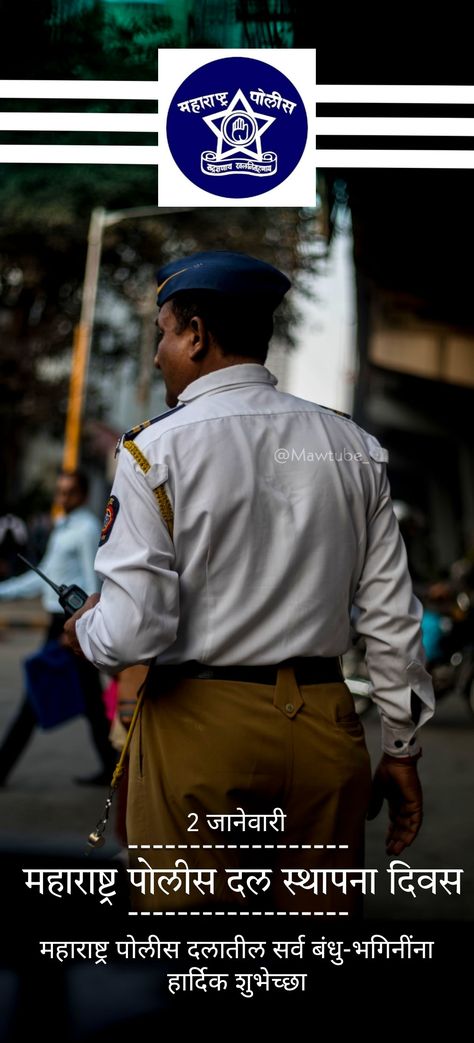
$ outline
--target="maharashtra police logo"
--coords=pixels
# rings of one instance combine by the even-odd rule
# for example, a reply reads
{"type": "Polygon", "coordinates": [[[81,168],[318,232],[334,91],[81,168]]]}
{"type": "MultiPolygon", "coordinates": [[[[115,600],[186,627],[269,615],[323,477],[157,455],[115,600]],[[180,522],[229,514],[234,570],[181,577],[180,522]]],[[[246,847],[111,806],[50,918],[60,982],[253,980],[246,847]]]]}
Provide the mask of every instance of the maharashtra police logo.
{"type": "Polygon", "coordinates": [[[221,196],[240,198],[261,194],[281,184],[297,166],[305,147],[308,129],[306,113],[301,97],[289,79],[273,66],[255,59],[236,57],[216,60],[201,67],[184,80],[171,101],[167,120],[167,137],[170,150],[175,161],[187,178],[200,188],[221,196]]]}
{"type": "Polygon", "coordinates": [[[118,498],[112,494],[107,502],[103,525],[99,542],[99,547],[102,547],[108,540],[110,535],[120,508],[120,504],[118,498]]]}

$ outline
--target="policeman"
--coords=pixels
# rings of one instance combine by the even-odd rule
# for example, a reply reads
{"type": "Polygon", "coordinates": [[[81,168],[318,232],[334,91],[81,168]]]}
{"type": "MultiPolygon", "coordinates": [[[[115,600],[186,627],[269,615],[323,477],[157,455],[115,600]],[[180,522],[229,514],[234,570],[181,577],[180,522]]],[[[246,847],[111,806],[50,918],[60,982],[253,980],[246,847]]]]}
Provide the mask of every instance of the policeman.
{"type": "Polygon", "coordinates": [[[275,311],[291,283],[272,266],[241,254],[220,251],[197,254],[166,265],[158,274],[159,344],[155,361],[166,384],[168,412],[124,435],[96,566],[104,581],[100,600],[92,599],[66,626],[72,646],[101,668],[114,671],[133,663],[151,664],[142,716],[132,739],[127,836],[131,845],[147,845],[146,860],[151,867],[175,867],[178,855],[191,870],[217,869],[212,888],[169,888],[172,894],[135,894],[138,909],[184,909],[214,902],[225,908],[249,901],[242,889],[227,887],[229,870],[272,864],[271,887],[260,898],[278,910],[355,910],[358,900],[338,887],[288,888],[281,867],[315,869],[363,866],[364,824],[370,801],[373,816],[387,795],[390,812],[387,852],[397,856],[415,838],[421,823],[422,794],[417,774],[418,728],[432,716],[434,700],[420,641],[421,607],[412,592],[405,551],[391,504],[384,449],[345,415],[276,390],[277,380],[264,365],[275,311]],[[340,657],[349,646],[351,621],[366,641],[368,665],[381,718],[383,754],[372,785],[364,733],[340,670],[340,657]],[[282,831],[268,817],[276,808],[281,810],[282,831]],[[257,816],[261,832],[252,834],[249,816],[257,816]]]}

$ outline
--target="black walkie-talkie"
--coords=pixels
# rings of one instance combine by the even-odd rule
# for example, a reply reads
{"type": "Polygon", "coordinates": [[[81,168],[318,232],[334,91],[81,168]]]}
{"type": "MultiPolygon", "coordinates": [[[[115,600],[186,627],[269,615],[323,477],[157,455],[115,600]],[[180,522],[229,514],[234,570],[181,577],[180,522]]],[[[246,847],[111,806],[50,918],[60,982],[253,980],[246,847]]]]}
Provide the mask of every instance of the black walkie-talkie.
{"type": "Polygon", "coordinates": [[[64,585],[58,586],[50,579],[37,567],[31,563],[22,555],[18,554],[21,559],[55,590],[58,596],[59,603],[63,609],[66,615],[71,616],[83,606],[89,596],[79,586],[75,585],[68,586],[64,585]]]}

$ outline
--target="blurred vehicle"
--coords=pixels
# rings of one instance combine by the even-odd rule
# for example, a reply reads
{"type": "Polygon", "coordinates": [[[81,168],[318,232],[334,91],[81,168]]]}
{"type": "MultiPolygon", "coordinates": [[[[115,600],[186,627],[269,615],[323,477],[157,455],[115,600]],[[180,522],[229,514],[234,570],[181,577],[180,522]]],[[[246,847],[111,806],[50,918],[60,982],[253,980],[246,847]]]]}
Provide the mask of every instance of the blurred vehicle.
{"type": "MultiPolygon", "coordinates": [[[[470,711],[474,716],[474,593],[462,590],[455,594],[452,590],[442,590],[439,584],[439,592],[435,589],[435,597],[427,597],[421,626],[423,644],[427,658],[426,666],[432,677],[434,691],[437,699],[456,693],[466,699],[470,711]]],[[[359,637],[343,657],[343,668],[344,680],[354,697],[356,713],[363,716],[373,704],[372,699],[373,686],[370,681],[365,660],[365,642],[359,637]]]]}
{"type": "Polygon", "coordinates": [[[474,591],[472,587],[472,563],[466,558],[452,565],[449,578],[433,584],[428,588],[425,598],[422,632],[423,643],[427,657],[427,667],[431,673],[435,694],[438,699],[450,694],[459,694],[466,699],[470,710],[474,715],[474,591]]]}

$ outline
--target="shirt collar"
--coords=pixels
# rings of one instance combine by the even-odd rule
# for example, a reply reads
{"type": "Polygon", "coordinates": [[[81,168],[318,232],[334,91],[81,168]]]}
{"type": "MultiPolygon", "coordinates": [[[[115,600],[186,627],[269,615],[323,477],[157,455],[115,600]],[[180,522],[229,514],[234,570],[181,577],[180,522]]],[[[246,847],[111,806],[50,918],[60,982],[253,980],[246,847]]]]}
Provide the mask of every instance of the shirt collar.
{"type": "Polygon", "coordinates": [[[228,366],[211,372],[190,383],[178,397],[179,402],[187,403],[202,395],[212,392],[255,384],[263,384],[274,387],[278,382],[277,378],[264,366],[258,363],[245,363],[228,366]]]}

